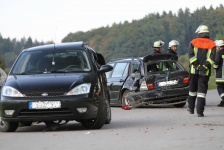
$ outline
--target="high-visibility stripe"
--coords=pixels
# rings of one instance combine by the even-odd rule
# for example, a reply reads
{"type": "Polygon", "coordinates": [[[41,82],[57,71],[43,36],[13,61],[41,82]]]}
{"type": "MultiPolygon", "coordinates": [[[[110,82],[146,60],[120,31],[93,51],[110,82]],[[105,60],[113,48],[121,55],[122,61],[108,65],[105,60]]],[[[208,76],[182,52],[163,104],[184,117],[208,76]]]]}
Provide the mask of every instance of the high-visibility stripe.
{"type": "Polygon", "coordinates": [[[212,51],[213,50],[209,49],[207,55],[207,60],[211,65],[211,67],[213,63],[214,63],[210,57],[212,51]]]}
{"type": "Polygon", "coordinates": [[[213,66],[215,69],[219,68],[217,67],[219,66],[214,64],[213,66]]]}
{"type": "Polygon", "coordinates": [[[194,56],[190,58],[190,64],[191,64],[197,60],[197,55],[198,49],[195,47],[194,46],[193,53],[194,51],[194,56]]]}
{"type": "Polygon", "coordinates": [[[216,78],[216,82],[224,82],[224,78],[216,78]]]}
{"type": "Polygon", "coordinates": [[[224,93],[221,93],[220,95],[221,99],[224,95],[224,93]]]}
{"type": "Polygon", "coordinates": [[[190,57],[190,65],[191,63],[190,72],[191,74],[195,74],[196,73],[196,69],[194,65],[191,64],[196,61],[197,61],[197,57],[198,49],[195,47],[194,46],[193,53],[194,51],[194,55],[191,59],[190,57]]]}
{"type": "Polygon", "coordinates": [[[204,93],[197,93],[197,97],[205,98],[206,96],[206,94],[204,93]]]}
{"type": "Polygon", "coordinates": [[[191,64],[197,60],[196,56],[195,56],[191,58],[190,59],[190,64],[191,64]]]}
{"type": "Polygon", "coordinates": [[[190,92],[189,90],[189,95],[192,96],[197,96],[197,92],[190,92]]]}

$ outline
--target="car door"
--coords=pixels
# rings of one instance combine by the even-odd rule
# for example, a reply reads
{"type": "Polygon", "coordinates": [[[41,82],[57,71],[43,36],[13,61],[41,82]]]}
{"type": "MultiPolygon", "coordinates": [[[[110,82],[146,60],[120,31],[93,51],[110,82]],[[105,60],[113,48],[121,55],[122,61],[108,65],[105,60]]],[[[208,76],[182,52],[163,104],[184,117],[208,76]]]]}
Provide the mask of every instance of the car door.
{"type": "Polygon", "coordinates": [[[110,92],[110,95],[111,101],[118,101],[119,99],[121,89],[128,75],[128,73],[129,63],[125,62],[117,62],[119,63],[115,63],[113,67],[114,67],[114,68],[110,74],[108,72],[107,76],[107,80],[108,84],[107,85],[110,92]]]}

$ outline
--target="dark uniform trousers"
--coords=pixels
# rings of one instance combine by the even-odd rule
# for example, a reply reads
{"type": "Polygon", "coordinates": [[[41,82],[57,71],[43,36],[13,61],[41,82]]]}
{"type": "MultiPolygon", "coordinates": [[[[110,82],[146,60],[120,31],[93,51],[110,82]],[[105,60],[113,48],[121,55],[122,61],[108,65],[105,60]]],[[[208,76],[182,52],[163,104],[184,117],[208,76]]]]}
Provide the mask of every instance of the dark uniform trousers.
{"type": "Polygon", "coordinates": [[[217,89],[218,93],[223,101],[224,101],[224,83],[216,83],[217,85],[217,89]]]}
{"type": "Polygon", "coordinates": [[[197,98],[197,109],[196,109],[198,114],[203,114],[205,105],[206,103],[205,98],[207,93],[209,77],[211,76],[204,76],[197,74],[191,74],[190,77],[190,82],[189,93],[188,102],[188,106],[190,110],[194,111],[196,100],[197,98]],[[194,86],[197,85],[199,86],[194,86]]]}

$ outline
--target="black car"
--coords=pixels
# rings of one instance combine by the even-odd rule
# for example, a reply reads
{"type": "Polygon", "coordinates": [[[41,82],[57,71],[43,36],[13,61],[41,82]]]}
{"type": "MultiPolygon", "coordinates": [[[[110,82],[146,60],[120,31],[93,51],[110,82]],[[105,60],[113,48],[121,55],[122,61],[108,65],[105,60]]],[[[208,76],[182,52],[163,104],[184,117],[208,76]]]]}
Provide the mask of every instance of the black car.
{"type": "Polygon", "coordinates": [[[189,90],[189,73],[185,69],[178,61],[177,56],[170,54],[156,54],[154,55],[150,55],[143,57],[137,58],[139,57],[134,58],[118,59],[108,62],[109,65],[113,66],[113,70],[106,73],[107,77],[108,84],[107,85],[109,90],[111,102],[111,106],[121,106],[125,109],[136,107],[145,106],[163,106],[172,105],[176,107],[182,107],[185,105],[189,90]]]}
{"type": "Polygon", "coordinates": [[[30,125],[34,122],[44,122],[47,126],[54,125],[61,122],[66,123],[69,121],[74,120],[81,123],[86,129],[100,129],[105,123],[109,124],[111,120],[111,115],[109,94],[107,89],[105,72],[113,70],[111,66],[102,64],[104,57],[100,54],[97,54],[92,48],[82,42],[72,42],[70,43],[50,44],[26,49],[21,52],[11,69],[6,80],[3,85],[1,92],[0,109],[0,130],[6,132],[15,131],[18,127],[18,125],[30,125]]]}

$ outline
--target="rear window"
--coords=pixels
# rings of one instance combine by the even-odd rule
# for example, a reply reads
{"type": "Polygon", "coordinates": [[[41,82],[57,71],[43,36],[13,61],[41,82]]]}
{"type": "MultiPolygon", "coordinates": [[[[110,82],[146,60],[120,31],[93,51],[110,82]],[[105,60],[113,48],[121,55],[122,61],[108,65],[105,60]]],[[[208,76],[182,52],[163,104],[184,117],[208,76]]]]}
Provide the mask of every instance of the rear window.
{"type": "Polygon", "coordinates": [[[158,61],[156,62],[151,62],[146,64],[146,70],[147,74],[152,74],[166,72],[173,72],[181,70],[180,66],[178,66],[178,64],[174,61],[158,61]]]}
{"type": "Polygon", "coordinates": [[[41,50],[39,51],[26,51],[22,53],[16,62],[10,74],[25,74],[46,73],[55,73],[76,72],[87,72],[91,70],[91,64],[90,66],[89,60],[85,51],[81,50],[51,50],[53,51],[45,50],[41,50]]]}

